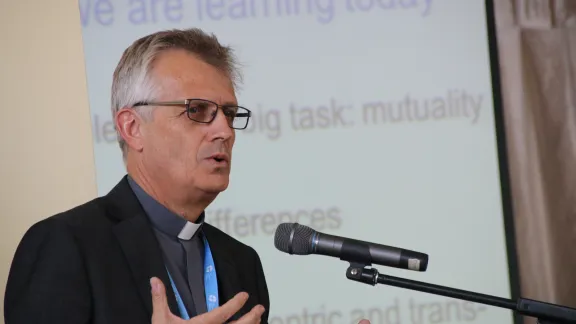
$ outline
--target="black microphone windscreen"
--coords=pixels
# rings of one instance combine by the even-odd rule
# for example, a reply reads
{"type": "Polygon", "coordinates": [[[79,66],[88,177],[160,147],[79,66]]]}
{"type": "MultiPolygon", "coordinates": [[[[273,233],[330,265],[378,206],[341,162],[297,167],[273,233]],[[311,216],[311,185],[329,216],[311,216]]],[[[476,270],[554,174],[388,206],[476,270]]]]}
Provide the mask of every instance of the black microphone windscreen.
{"type": "Polygon", "coordinates": [[[276,248],[281,251],[289,254],[306,255],[312,253],[313,242],[315,231],[311,228],[295,223],[282,223],[277,228],[275,233],[274,242],[276,248]]]}

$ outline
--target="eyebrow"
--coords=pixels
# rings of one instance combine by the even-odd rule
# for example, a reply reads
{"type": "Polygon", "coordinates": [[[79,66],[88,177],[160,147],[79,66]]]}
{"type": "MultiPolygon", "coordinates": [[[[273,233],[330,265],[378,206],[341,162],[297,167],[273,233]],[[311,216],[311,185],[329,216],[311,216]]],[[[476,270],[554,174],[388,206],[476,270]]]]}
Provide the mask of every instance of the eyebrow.
{"type": "Polygon", "coordinates": [[[229,101],[225,102],[222,104],[220,105],[225,106],[239,106],[239,104],[235,102],[234,102],[229,101]]]}

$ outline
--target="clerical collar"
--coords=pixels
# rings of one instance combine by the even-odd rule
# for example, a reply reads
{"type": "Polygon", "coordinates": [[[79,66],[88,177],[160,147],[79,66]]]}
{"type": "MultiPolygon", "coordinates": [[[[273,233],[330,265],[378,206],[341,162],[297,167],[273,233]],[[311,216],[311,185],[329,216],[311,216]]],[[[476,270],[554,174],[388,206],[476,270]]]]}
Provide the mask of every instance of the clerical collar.
{"type": "Polygon", "coordinates": [[[192,239],[196,233],[201,227],[204,221],[205,215],[203,211],[196,223],[190,222],[166,208],[143,190],[129,175],[128,177],[128,182],[142,206],[147,215],[154,227],[171,237],[186,240],[192,239]]]}

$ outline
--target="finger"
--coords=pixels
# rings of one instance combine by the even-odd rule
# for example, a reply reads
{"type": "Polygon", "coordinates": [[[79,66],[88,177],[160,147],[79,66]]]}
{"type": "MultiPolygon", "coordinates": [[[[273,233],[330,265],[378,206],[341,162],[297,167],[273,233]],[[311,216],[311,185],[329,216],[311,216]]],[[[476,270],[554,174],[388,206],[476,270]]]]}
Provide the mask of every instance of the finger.
{"type": "Polygon", "coordinates": [[[366,319],[362,319],[358,324],[370,324],[370,321],[366,319]]]}
{"type": "Polygon", "coordinates": [[[242,292],[237,294],[231,299],[223,305],[216,308],[209,312],[193,318],[194,319],[193,323],[222,323],[226,322],[229,318],[239,311],[248,299],[248,293],[242,292]]]}
{"type": "Polygon", "coordinates": [[[170,313],[169,307],[167,303],[166,291],[164,286],[161,280],[153,276],[150,280],[152,299],[153,312],[152,321],[153,323],[156,320],[165,319],[169,317],[170,313]]]}
{"type": "Polygon", "coordinates": [[[251,311],[243,316],[238,320],[233,323],[239,324],[258,323],[260,323],[262,314],[264,313],[265,309],[262,305],[258,305],[254,307],[253,307],[251,311]]]}

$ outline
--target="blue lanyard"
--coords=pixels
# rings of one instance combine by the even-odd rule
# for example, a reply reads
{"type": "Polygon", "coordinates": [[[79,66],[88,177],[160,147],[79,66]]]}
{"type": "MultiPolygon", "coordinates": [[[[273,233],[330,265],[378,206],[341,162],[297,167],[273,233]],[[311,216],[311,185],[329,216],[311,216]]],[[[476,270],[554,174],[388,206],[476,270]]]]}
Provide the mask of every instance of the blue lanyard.
{"type": "MultiPolygon", "coordinates": [[[[204,283],[206,303],[208,312],[219,306],[218,288],[216,270],[210,247],[207,240],[204,236],[203,238],[205,250],[204,255],[204,283]]],[[[179,293],[168,270],[168,273],[171,283],[172,288],[174,292],[180,313],[180,317],[186,320],[190,319],[189,315],[186,309],[179,293]]]]}

